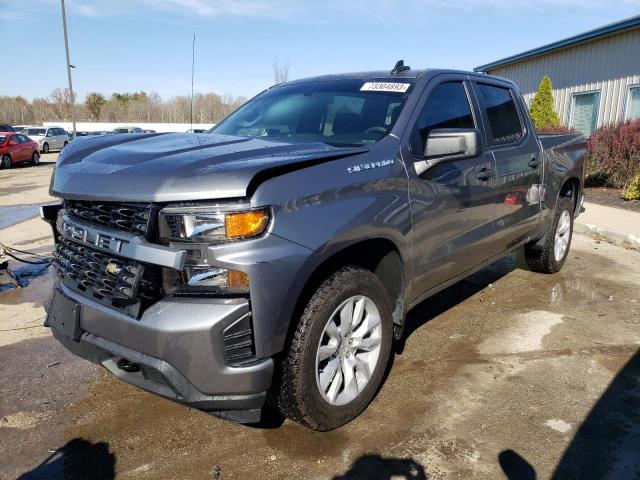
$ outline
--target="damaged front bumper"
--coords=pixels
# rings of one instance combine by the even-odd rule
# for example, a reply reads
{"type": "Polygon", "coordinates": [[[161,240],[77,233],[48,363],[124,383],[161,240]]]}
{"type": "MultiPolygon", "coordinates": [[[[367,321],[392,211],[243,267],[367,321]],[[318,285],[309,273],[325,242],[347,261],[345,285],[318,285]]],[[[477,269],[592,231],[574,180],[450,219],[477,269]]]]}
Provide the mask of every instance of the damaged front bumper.
{"type": "Polygon", "coordinates": [[[225,338],[228,332],[250,315],[249,306],[247,300],[175,299],[162,300],[151,307],[137,320],[109,309],[67,288],[56,278],[52,297],[48,305],[47,326],[51,327],[54,337],[73,353],[102,366],[124,381],[164,397],[227,419],[249,423],[258,421],[273,374],[273,359],[263,359],[247,365],[231,366],[224,360],[225,338]]]}

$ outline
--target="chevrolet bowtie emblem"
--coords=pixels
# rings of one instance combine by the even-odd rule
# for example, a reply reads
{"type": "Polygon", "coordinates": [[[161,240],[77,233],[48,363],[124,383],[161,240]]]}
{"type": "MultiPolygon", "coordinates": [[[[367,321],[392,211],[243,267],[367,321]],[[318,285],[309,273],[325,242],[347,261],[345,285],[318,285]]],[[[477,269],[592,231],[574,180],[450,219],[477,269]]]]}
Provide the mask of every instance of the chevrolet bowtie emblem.
{"type": "Polygon", "coordinates": [[[106,272],[115,275],[119,274],[121,271],[121,267],[115,263],[111,262],[106,265],[106,272]]]}

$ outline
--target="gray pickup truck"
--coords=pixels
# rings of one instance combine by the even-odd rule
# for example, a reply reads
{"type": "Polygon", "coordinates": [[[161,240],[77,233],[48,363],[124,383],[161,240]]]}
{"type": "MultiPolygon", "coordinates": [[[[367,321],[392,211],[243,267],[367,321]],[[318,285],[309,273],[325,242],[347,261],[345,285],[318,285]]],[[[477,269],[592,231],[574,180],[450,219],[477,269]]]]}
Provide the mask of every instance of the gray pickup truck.
{"type": "Polygon", "coordinates": [[[71,143],[59,157],[50,190],[62,203],[43,207],[42,217],[52,225],[55,234],[54,283],[46,324],[70,351],[101,365],[122,380],[162,396],[224,418],[247,423],[259,422],[265,405],[276,407],[281,414],[316,430],[330,430],[354,419],[372,400],[382,383],[395,340],[402,338],[406,313],[425,299],[514,250],[522,249],[531,270],[552,274],[562,268],[570,246],[573,222],[583,201],[584,138],[577,134],[537,136],[517,87],[507,80],[482,74],[445,70],[412,70],[399,63],[390,71],[325,76],[279,84],[261,93],[205,134],[148,134],[89,137],[71,143]]]}

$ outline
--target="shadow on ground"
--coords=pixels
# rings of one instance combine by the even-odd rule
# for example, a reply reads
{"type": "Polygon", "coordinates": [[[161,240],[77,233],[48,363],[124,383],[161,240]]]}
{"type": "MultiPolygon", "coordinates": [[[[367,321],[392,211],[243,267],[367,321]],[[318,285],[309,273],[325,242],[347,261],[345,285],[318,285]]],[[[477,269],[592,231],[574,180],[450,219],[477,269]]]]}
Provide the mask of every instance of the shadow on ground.
{"type": "MultiPolygon", "coordinates": [[[[620,371],[596,404],[580,427],[561,459],[551,479],[560,480],[569,478],[584,479],[617,478],[640,478],[640,350],[627,363],[620,371]]],[[[508,480],[532,480],[537,478],[535,468],[513,450],[504,450],[499,456],[499,462],[508,480]]]]}
{"type": "Polygon", "coordinates": [[[62,447],[58,449],[32,470],[20,476],[18,480],[39,480],[64,479],[69,480],[80,479],[109,480],[115,478],[115,455],[109,451],[109,444],[102,442],[92,443],[80,438],[75,438],[62,447]]]}
{"type": "Polygon", "coordinates": [[[412,479],[419,480],[427,480],[424,468],[421,464],[412,459],[390,458],[384,458],[375,454],[367,454],[358,458],[352,465],[347,472],[342,475],[333,477],[333,480],[391,480],[389,479],[408,480],[412,479]]]}

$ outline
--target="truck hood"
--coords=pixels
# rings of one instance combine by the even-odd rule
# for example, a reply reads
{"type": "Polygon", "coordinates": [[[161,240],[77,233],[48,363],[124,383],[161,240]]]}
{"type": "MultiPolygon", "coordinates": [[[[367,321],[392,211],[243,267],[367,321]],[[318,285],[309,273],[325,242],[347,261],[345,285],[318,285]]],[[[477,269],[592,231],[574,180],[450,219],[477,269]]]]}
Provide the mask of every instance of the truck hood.
{"type": "Polygon", "coordinates": [[[322,143],[291,144],[262,139],[221,135],[180,133],[176,134],[127,134],[80,138],[69,144],[59,156],[51,185],[51,193],[56,196],[81,200],[163,202],[244,197],[251,194],[251,181],[260,173],[275,175],[281,169],[301,168],[316,163],[367,152],[366,148],[338,148],[322,143]]]}

